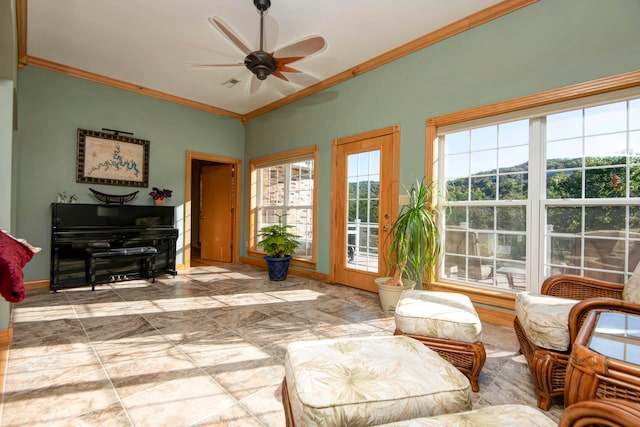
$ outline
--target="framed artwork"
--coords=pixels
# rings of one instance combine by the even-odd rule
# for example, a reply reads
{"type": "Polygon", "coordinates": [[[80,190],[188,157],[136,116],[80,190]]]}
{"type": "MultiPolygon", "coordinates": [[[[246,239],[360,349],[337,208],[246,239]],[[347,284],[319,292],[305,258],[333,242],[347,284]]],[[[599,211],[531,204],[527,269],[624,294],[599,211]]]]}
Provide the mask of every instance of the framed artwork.
{"type": "Polygon", "coordinates": [[[77,177],[76,182],[139,187],[148,187],[149,163],[149,141],[122,135],[82,129],[78,129],[77,177]]]}

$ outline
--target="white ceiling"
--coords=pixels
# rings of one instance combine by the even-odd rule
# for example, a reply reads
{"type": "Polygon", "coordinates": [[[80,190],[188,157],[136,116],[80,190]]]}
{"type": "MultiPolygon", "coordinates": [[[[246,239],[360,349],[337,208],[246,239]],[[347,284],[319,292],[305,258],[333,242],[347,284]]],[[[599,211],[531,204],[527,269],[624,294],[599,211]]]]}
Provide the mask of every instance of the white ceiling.
{"type": "MultiPolygon", "coordinates": [[[[259,14],[251,0],[27,0],[27,56],[43,59],[244,115],[304,88],[270,76],[253,96],[248,93],[250,79],[255,77],[244,67],[194,68],[198,64],[242,62],[245,55],[208,23],[207,18],[213,16],[220,18],[254,50],[259,47],[259,14]],[[241,82],[229,89],[222,85],[233,77],[241,82]]],[[[292,64],[296,68],[320,81],[324,80],[474,13],[501,2],[496,0],[273,0],[265,21],[265,51],[272,51],[312,35],[320,35],[326,39],[327,48],[317,54],[292,64]]]]}

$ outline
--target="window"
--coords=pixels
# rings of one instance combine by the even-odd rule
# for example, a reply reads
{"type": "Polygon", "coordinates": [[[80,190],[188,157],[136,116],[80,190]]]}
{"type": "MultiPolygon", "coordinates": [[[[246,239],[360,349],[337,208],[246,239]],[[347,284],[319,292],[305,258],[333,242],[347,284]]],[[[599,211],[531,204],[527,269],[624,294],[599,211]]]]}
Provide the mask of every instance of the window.
{"type": "Polygon", "coordinates": [[[301,260],[314,261],[314,237],[315,215],[314,208],[316,195],[315,174],[314,168],[316,163],[317,147],[312,147],[258,159],[250,161],[251,173],[251,250],[256,251],[259,230],[263,227],[281,222],[292,226],[291,232],[299,236],[300,245],[294,257],[301,260]]]}
{"type": "Polygon", "coordinates": [[[439,182],[443,192],[442,229],[444,240],[444,258],[439,273],[440,280],[517,290],[532,288],[530,284],[553,274],[567,273],[624,283],[640,261],[640,97],[636,89],[633,96],[613,102],[614,94],[572,102],[477,121],[469,125],[463,123],[439,128],[438,133],[440,159],[439,182]]]}

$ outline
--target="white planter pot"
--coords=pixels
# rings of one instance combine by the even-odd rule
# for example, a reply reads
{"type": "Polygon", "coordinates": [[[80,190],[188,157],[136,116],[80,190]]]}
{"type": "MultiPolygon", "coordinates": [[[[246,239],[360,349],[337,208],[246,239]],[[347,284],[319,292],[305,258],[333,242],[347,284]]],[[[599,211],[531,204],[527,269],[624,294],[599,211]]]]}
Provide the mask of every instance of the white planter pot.
{"type": "Polygon", "coordinates": [[[411,280],[403,278],[404,286],[391,286],[383,284],[391,277],[379,277],[374,280],[378,288],[378,292],[382,311],[386,313],[394,313],[397,304],[403,291],[413,289],[415,286],[415,282],[411,280]]]}

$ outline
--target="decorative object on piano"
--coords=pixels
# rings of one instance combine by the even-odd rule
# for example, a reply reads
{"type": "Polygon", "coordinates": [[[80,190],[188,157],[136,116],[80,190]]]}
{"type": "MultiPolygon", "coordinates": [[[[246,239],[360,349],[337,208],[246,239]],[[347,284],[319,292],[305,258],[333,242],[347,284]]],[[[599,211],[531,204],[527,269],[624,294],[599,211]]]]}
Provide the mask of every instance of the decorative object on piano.
{"type": "Polygon", "coordinates": [[[289,263],[295,251],[300,244],[297,239],[301,237],[294,234],[289,231],[294,226],[283,224],[283,215],[275,214],[278,218],[278,224],[274,224],[267,226],[261,228],[259,234],[260,240],[256,246],[263,248],[267,255],[264,257],[266,261],[270,280],[275,281],[285,280],[287,276],[288,272],[289,263]]]}
{"type": "Polygon", "coordinates": [[[139,191],[136,191],[132,193],[121,195],[112,195],[100,192],[91,188],[89,189],[99,201],[108,204],[114,203],[119,204],[123,204],[132,200],[135,198],[139,191]]]}
{"type": "Polygon", "coordinates": [[[162,190],[157,187],[152,187],[153,191],[148,194],[154,199],[154,204],[158,206],[160,206],[164,204],[164,199],[166,198],[170,198],[172,194],[172,190],[164,189],[162,189],[162,190]]]}
{"type": "Polygon", "coordinates": [[[25,239],[16,239],[4,230],[0,229],[0,292],[6,301],[14,303],[21,302],[25,296],[25,290],[23,280],[23,273],[22,268],[32,259],[33,255],[42,249],[31,245],[25,239]]]}
{"type": "Polygon", "coordinates": [[[115,132],[111,134],[83,129],[78,129],[77,177],[76,182],[142,187],[148,187],[149,151],[150,141],[121,135],[118,133],[131,133],[106,129],[115,132]]]}
{"type": "Polygon", "coordinates": [[[78,196],[76,194],[72,194],[69,199],[69,202],[72,203],[77,203],[78,199],[78,196]]]}
{"type": "Polygon", "coordinates": [[[67,197],[66,192],[61,192],[63,193],[58,192],[57,195],[56,202],[59,203],[67,203],[67,197]]]}

